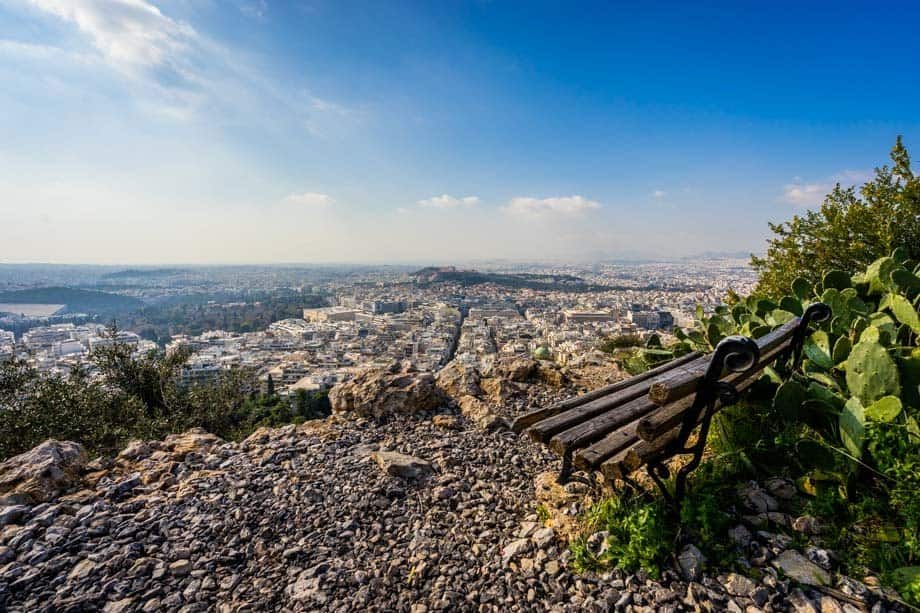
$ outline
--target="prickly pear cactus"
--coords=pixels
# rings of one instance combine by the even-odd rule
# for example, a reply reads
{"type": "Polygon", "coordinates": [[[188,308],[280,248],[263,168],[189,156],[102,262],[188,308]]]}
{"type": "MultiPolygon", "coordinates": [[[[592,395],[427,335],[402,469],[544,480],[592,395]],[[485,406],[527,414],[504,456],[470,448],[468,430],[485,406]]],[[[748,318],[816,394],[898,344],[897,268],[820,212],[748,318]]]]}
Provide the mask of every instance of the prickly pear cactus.
{"type": "Polygon", "coordinates": [[[850,392],[865,405],[871,404],[876,400],[887,395],[899,395],[900,387],[898,368],[885,347],[877,341],[868,339],[859,341],[853,348],[846,362],[846,382],[850,392]]]}

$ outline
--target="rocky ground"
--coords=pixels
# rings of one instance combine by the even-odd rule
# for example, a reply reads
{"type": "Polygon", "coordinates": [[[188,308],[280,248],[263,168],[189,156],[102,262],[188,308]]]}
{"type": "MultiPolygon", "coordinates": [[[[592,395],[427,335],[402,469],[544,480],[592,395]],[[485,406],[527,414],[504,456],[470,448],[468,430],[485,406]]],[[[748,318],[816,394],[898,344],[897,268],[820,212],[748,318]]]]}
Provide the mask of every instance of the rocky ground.
{"type": "MultiPolygon", "coordinates": [[[[741,553],[761,569],[759,582],[740,575],[701,575],[699,558],[691,547],[675,554],[674,570],[651,582],[643,573],[582,576],[570,572],[562,523],[554,530],[537,520],[535,495],[554,502],[562,515],[575,516],[583,494],[576,483],[564,491],[540,474],[557,468],[557,460],[539,447],[502,429],[493,419],[485,430],[476,418],[441,408],[377,420],[361,417],[260,431],[242,443],[228,443],[196,430],[158,442],[134,443],[115,459],[88,463],[78,446],[50,442],[0,467],[0,610],[27,611],[377,610],[422,612],[439,610],[502,611],[548,610],[717,611],[885,611],[892,607],[855,580],[833,578],[820,565],[831,569],[834,563],[795,552],[781,535],[740,529],[733,532],[741,553]],[[809,574],[824,573],[831,590],[809,587],[809,574]],[[797,569],[803,573],[798,584],[787,577],[797,569]],[[785,555],[785,577],[775,569],[785,555]]],[[[753,489],[748,495],[769,514],[779,491],[753,489]]],[[[518,411],[533,398],[509,403],[497,413],[518,411]]]]}

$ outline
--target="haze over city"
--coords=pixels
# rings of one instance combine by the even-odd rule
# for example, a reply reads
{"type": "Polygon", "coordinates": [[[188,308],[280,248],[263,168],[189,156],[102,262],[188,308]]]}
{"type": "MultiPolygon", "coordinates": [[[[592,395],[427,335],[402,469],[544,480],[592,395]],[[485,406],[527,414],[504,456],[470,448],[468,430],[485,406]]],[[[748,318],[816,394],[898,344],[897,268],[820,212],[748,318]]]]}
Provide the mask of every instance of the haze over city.
{"type": "Polygon", "coordinates": [[[407,3],[139,0],[3,0],[0,7],[0,214],[4,222],[0,262],[109,263],[188,263],[454,261],[495,258],[587,261],[621,257],[675,257],[707,252],[762,252],[769,222],[818,205],[833,183],[862,184],[898,133],[915,142],[920,130],[915,103],[920,85],[909,74],[920,52],[903,25],[918,16],[915,3],[807,3],[776,2],[758,7],[675,2],[663,7],[587,2],[574,12],[554,3],[407,3]]]}

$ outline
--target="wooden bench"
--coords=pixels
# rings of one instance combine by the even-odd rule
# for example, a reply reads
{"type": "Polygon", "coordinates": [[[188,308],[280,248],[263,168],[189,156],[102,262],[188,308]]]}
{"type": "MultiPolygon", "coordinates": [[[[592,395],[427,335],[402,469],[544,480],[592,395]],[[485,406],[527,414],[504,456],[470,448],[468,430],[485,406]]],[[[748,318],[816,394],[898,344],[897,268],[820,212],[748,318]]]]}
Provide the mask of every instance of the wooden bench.
{"type": "Polygon", "coordinates": [[[511,427],[516,433],[526,432],[535,441],[546,445],[563,459],[559,482],[566,483],[575,469],[601,473],[607,482],[618,480],[633,483],[629,475],[643,466],[667,499],[678,504],[684,493],[687,475],[699,465],[712,417],[721,407],[734,404],[742,393],[758,380],[768,365],[790,359],[797,365],[804,340],[810,332],[809,323],[829,320],[831,310],[821,302],[809,306],[804,313],[756,340],[737,335],[723,339],[711,354],[690,353],[636,376],[519,416],[511,427]],[[671,475],[664,463],[676,456],[689,454],[693,457],[677,471],[673,497],[662,481],[671,475]],[[694,443],[688,446],[688,440],[698,425],[699,431],[694,443]]]}

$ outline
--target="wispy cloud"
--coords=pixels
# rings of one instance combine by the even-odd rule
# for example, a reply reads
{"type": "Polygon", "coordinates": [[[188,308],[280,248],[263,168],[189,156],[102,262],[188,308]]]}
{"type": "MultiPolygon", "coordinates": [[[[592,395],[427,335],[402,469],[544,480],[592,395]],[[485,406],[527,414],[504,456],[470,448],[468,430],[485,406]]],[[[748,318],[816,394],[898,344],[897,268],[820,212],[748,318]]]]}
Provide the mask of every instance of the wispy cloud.
{"type": "Polygon", "coordinates": [[[797,206],[806,208],[819,206],[823,203],[825,196],[831,192],[836,184],[840,184],[846,187],[865,182],[872,177],[872,173],[866,171],[852,170],[844,170],[823,181],[813,182],[805,182],[797,176],[791,183],[784,185],[782,200],[797,206]]]}
{"type": "Polygon", "coordinates": [[[588,211],[601,208],[600,203],[585,198],[579,195],[564,197],[553,197],[540,199],[529,197],[515,197],[503,209],[514,214],[539,216],[548,214],[575,215],[588,211]]]}
{"type": "Polygon", "coordinates": [[[335,199],[326,194],[315,192],[304,192],[287,195],[282,201],[287,204],[296,205],[307,207],[322,208],[327,207],[335,203],[335,199]]]}
{"type": "Polygon", "coordinates": [[[174,67],[180,56],[186,52],[199,36],[189,24],[174,20],[165,15],[155,6],[143,0],[31,0],[32,5],[61,19],[74,23],[79,30],[90,37],[95,47],[113,64],[124,69],[174,67]]]}
{"type": "MultiPolygon", "coordinates": [[[[90,51],[78,50],[123,76],[121,81],[140,109],[150,114],[177,120],[201,119],[238,125],[242,122],[286,132],[293,124],[316,136],[327,138],[346,132],[363,119],[363,115],[342,104],[318,96],[304,88],[271,79],[254,58],[205,36],[189,23],[169,16],[148,0],[23,0],[41,13],[70,24],[90,42],[90,51]]],[[[267,3],[255,1],[240,4],[241,10],[251,9],[253,17],[264,16],[267,3]]],[[[15,49],[18,53],[31,52],[34,57],[41,49],[15,49]]],[[[63,53],[76,53],[73,49],[62,49],[63,53]]]]}
{"type": "Polygon", "coordinates": [[[656,199],[663,199],[667,195],[666,191],[659,189],[656,190],[652,192],[652,197],[656,199]]]}
{"type": "Polygon", "coordinates": [[[443,209],[447,209],[461,207],[469,207],[474,206],[479,203],[480,199],[476,196],[469,196],[458,198],[446,194],[441,195],[418,201],[417,204],[422,207],[443,209]]]}

